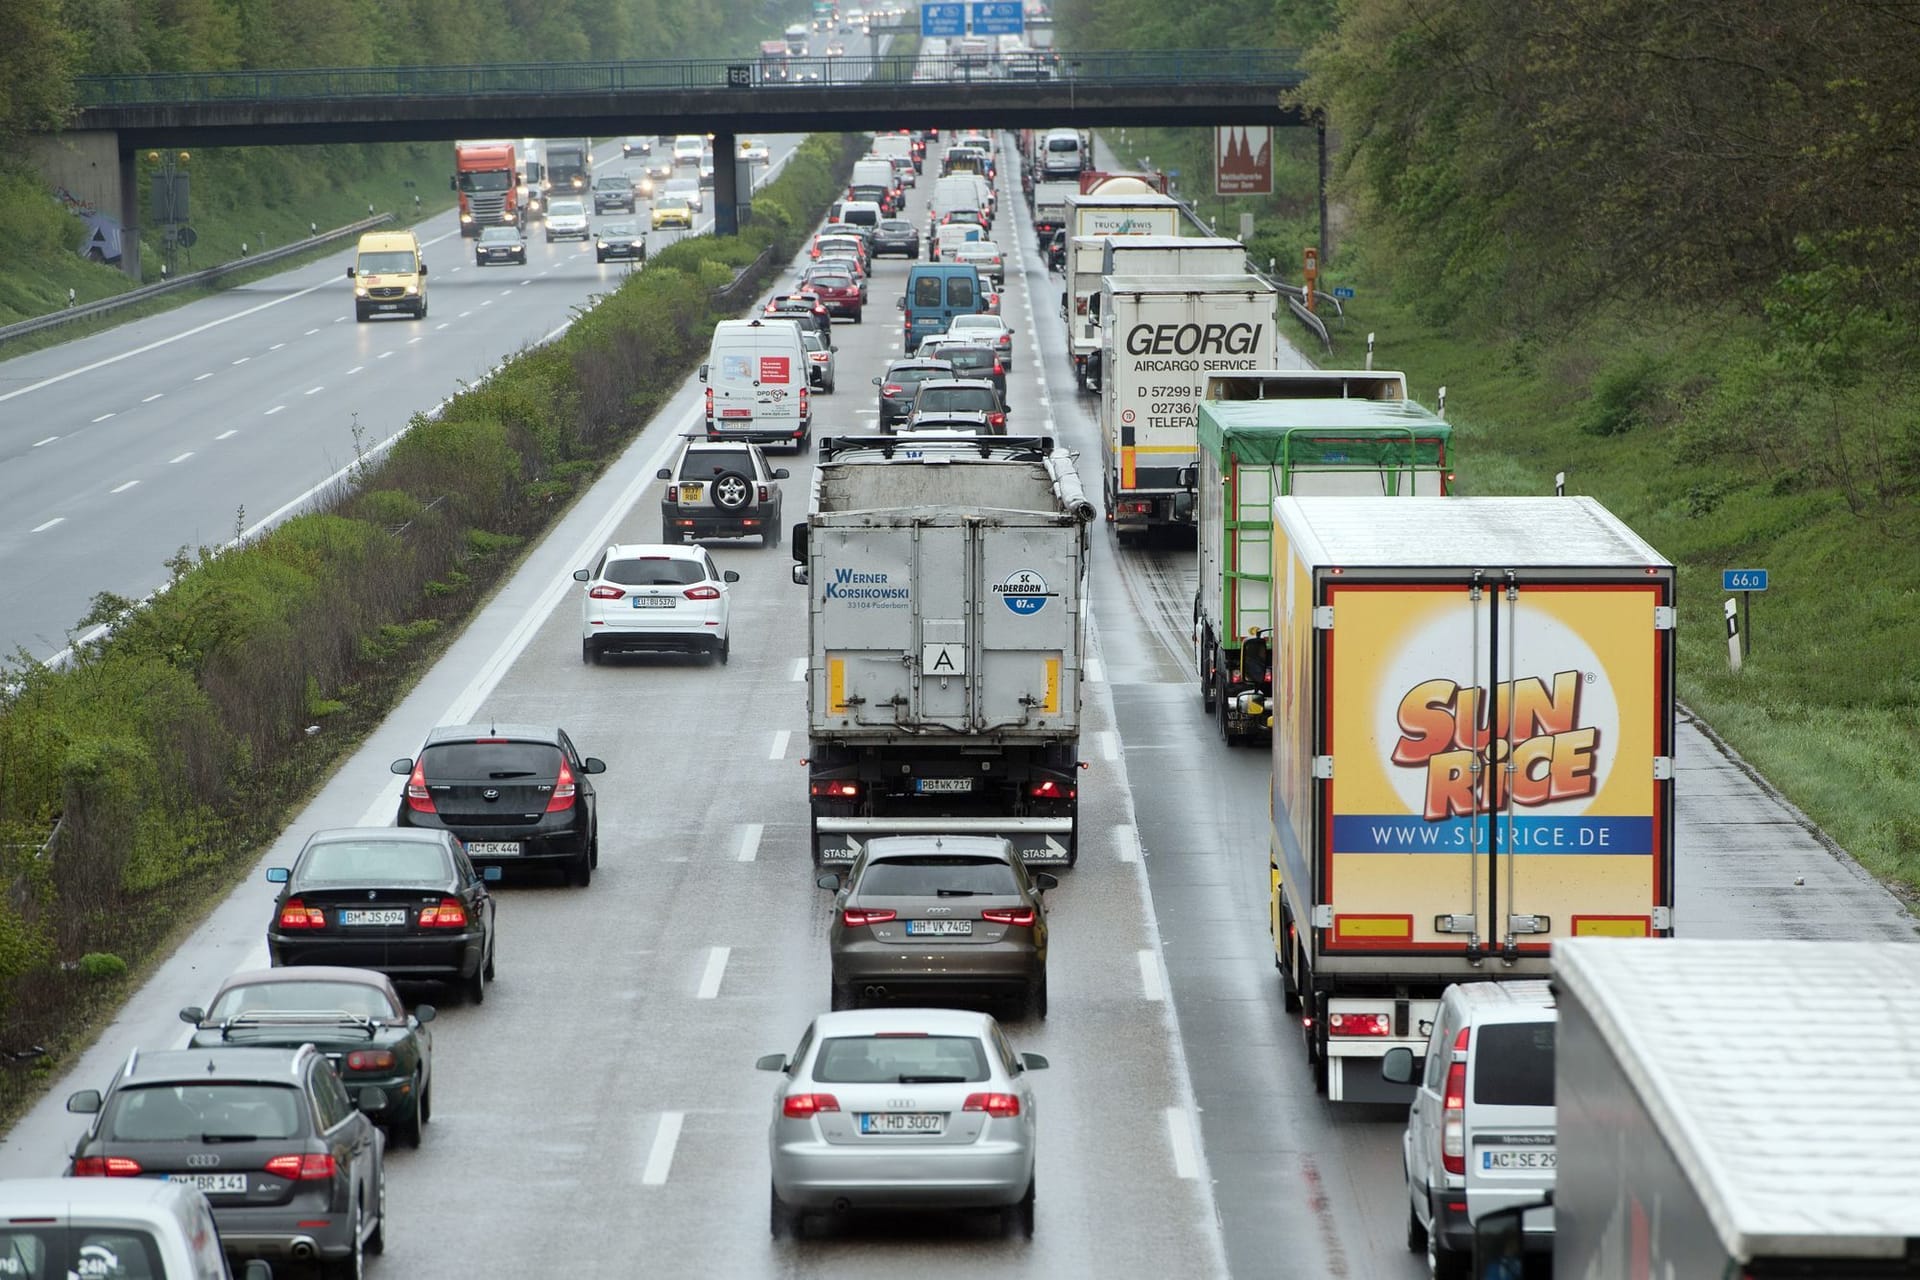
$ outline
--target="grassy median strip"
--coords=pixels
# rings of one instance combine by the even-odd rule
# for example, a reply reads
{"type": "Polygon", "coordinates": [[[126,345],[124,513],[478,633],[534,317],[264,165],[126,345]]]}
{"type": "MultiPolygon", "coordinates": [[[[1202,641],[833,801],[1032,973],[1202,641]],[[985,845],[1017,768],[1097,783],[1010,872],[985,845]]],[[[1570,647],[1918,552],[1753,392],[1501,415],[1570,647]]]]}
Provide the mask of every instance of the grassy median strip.
{"type": "Polygon", "coordinates": [[[0,1085],[0,1125],[19,1113],[141,977],[150,960],[221,898],[315,787],[383,716],[519,557],[646,424],[704,353],[719,310],[712,296],[754,262],[763,277],[783,268],[843,185],[864,138],[823,134],[806,139],[759,197],[739,238],[687,237],[654,256],[549,345],[525,349],[433,416],[420,415],[385,455],[364,465],[322,508],[229,552],[184,548],[170,561],[171,587],[143,606],[102,596],[88,621],[114,621],[110,638],[79,648],[71,668],[55,671],[18,656],[0,694],[0,1085]]]}

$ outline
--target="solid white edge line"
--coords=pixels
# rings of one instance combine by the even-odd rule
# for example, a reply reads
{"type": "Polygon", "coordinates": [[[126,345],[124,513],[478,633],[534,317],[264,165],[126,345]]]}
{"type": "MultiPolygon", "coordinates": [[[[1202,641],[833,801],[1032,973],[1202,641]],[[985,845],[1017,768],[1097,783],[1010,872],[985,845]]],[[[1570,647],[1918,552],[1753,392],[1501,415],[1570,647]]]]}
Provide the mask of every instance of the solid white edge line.
{"type": "Polygon", "coordinates": [[[730,947],[714,946],[709,948],[709,955],[696,994],[697,999],[712,999],[716,997],[724,977],[724,973],[730,954],[730,947]]]}
{"type": "Polygon", "coordinates": [[[1192,1114],[1185,1107],[1171,1106],[1165,1109],[1169,1142],[1176,1177],[1192,1181],[1198,1177],[1198,1147],[1192,1114]]]}
{"type": "Polygon", "coordinates": [[[750,823],[743,826],[737,857],[738,861],[747,862],[755,860],[764,830],[764,823],[750,823]]]}
{"type": "Polygon", "coordinates": [[[1141,856],[1141,848],[1137,832],[1131,825],[1119,825],[1114,830],[1114,840],[1116,856],[1121,862],[1138,862],[1141,856]]]}
{"type": "Polygon", "coordinates": [[[1143,998],[1150,1001],[1163,1001],[1165,993],[1158,956],[1152,948],[1146,948],[1137,951],[1137,957],[1141,980],[1143,998]]]}
{"type": "Polygon", "coordinates": [[[661,1114],[641,1179],[643,1185],[654,1186],[665,1185],[684,1120],[684,1111],[666,1111],[661,1114]]]}
{"type": "Polygon", "coordinates": [[[1110,730],[1102,730],[1099,734],[1099,745],[1102,758],[1107,761],[1113,761],[1118,759],[1119,753],[1118,735],[1116,731],[1110,730]]]}
{"type": "Polygon", "coordinates": [[[785,758],[791,738],[791,731],[783,729],[775,732],[768,758],[777,761],[785,758]]]}

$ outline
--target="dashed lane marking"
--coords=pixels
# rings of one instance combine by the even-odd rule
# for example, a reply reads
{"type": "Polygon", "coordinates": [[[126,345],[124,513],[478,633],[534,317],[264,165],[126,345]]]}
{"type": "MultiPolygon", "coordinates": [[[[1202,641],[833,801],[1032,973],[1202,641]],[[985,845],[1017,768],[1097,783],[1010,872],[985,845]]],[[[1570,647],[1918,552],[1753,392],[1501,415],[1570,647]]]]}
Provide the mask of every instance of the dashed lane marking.
{"type": "Polygon", "coordinates": [[[31,532],[36,534],[50,529],[59,524],[64,522],[65,517],[55,517],[32,529],[31,532]]]}
{"type": "Polygon", "coordinates": [[[737,857],[737,861],[748,862],[756,860],[757,853],[764,829],[764,823],[750,823],[743,826],[737,857]]]}
{"type": "Polygon", "coordinates": [[[174,465],[189,459],[194,455],[194,451],[189,451],[176,456],[169,460],[169,465],[174,465]]]}
{"type": "Polygon", "coordinates": [[[791,730],[783,730],[775,731],[769,755],[769,760],[780,760],[785,758],[790,740],[791,730]]]}
{"type": "Polygon", "coordinates": [[[56,435],[47,437],[34,443],[31,447],[38,448],[50,443],[57,441],[60,437],[56,435]]]}
{"type": "Polygon", "coordinates": [[[665,1185],[684,1120],[684,1111],[662,1112],[642,1175],[642,1185],[655,1186],[665,1185]]]}
{"type": "Polygon", "coordinates": [[[696,993],[696,999],[712,999],[716,997],[722,983],[731,948],[722,946],[715,946],[710,948],[707,962],[696,993]]]}
{"type": "Polygon", "coordinates": [[[131,480],[113,488],[110,492],[113,494],[117,494],[127,491],[141,483],[137,480],[131,480]]]}

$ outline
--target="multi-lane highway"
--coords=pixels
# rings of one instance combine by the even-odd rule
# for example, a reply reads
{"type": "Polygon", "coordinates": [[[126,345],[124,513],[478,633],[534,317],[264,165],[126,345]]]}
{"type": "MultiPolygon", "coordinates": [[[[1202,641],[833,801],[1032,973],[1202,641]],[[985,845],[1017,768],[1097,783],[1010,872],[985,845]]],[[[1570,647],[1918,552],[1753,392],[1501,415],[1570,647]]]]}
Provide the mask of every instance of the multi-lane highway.
{"type": "MultiPolygon", "coordinates": [[[[793,1243],[768,1238],[765,1134],[772,1080],[751,1070],[757,1054],[788,1050],[827,999],[826,906],[805,851],[804,591],[790,583],[785,549],[713,542],[721,567],[738,570],[730,665],[654,657],[581,665],[575,570],[609,541],[647,541],[658,533],[658,468],[700,415],[699,384],[689,382],[507,583],[401,706],[322,790],[260,865],[282,864],[315,827],[390,822],[399,792],[387,761],[413,752],[430,726],[479,719],[557,721],[611,768],[601,780],[602,863],[590,889],[514,883],[500,893],[498,984],[481,1008],[424,988],[411,994],[438,1002],[434,1117],[421,1150],[390,1152],[392,1222],[375,1276],[696,1274],[706,1276],[955,1274],[1397,1277],[1422,1271],[1404,1248],[1398,1122],[1391,1109],[1333,1108],[1315,1096],[1297,1027],[1282,1013],[1266,930],[1267,773],[1263,752],[1227,749],[1199,708],[1190,673],[1191,551],[1126,551],[1096,535],[1081,862],[1052,896],[1051,1018],[1008,1023],[1016,1048],[1048,1054],[1053,1069],[1035,1078],[1041,1129],[1036,1239],[1004,1240],[984,1221],[943,1217],[856,1221],[793,1243]]],[[[1913,924],[1892,898],[1823,845],[1780,803],[1687,725],[1680,748],[1679,929],[1694,936],[1913,937],[1913,924]]],[[[102,1086],[132,1047],[179,1044],[178,1007],[203,1001],[231,969],[261,962],[271,888],[257,875],[216,908],[45,1101],[0,1141],[0,1176],[57,1171],[82,1122],[59,1109],[69,1089],[102,1086]]],[[[1096,420],[1065,366],[1057,281],[1039,263],[1006,147],[998,241],[1011,255],[1003,313],[1020,331],[1009,391],[1016,431],[1053,433],[1076,450],[1088,493],[1099,494],[1096,420]]],[[[866,325],[835,324],[839,393],[816,400],[816,435],[861,431],[877,416],[869,381],[901,347],[893,305],[908,268],[892,258],[877,265],[866,325]]],[[[424,407],[505,351],[447,345],[419,393],[424,407]]],[[[789,514],[804,508],[811,457],[783,458],[789,514]]],[[[257,390],[232,381],[211,392],[207,416],[232,417],[257,390]]],[[[367,340],[404,342],[412,329],[369,325],[367,340]]],[[[102,368],[103,394],[131,371],[102,368]]]]}

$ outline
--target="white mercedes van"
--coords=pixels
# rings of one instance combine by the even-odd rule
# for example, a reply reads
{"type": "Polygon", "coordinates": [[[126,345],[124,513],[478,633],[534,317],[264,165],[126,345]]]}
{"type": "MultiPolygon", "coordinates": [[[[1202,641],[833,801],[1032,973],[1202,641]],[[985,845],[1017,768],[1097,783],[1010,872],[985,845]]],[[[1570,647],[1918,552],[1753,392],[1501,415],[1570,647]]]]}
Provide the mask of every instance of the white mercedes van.
{"type": "Polygon", "coordinates": [[[726,320],[716,324],[707,362],[700,367],[699,377],[706,386],[705,425],[708,440],[743,440],[766,445],[790,444],[796,452],[806,451],[810,443],[809,361],[796,322],[769,316],[743,320],[726,320]]]}

